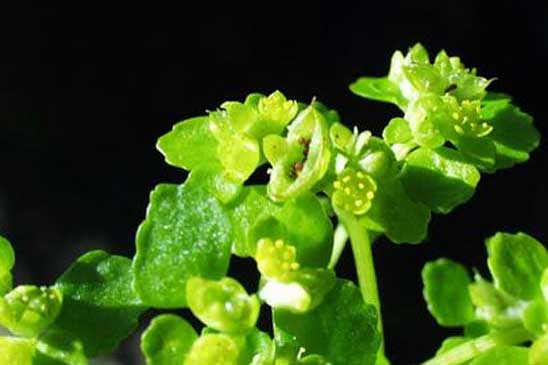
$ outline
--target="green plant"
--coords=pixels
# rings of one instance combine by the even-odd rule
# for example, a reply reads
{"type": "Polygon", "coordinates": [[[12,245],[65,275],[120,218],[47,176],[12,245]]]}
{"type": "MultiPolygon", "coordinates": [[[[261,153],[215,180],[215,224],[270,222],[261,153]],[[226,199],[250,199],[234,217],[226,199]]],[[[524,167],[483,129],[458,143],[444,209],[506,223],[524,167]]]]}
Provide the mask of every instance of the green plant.
{"type": "MultiPolygon", "coordinates": [[[[440,51],[432,64],[424,47],[415,44],[406,55],[395,52],[387,78],[361,78],[350,87],[358,95],[398,105],[404,116],[391,119],[381,137],[342,125],[338,113],[313,99],[308,105],[287,99],[279,90],[269,95],[250,94],[244,102],[228,101],[206,115],[185,120],[159,139],[157,146],[169,164],[190,171],[184,184],[160,184],[152,191],[146,217],[136,234],[136,255],[131,259],[93,250],[80,258],[50,287],[21,286],[13,288],[11,273],[15,257],[9,241],[0,238],[0,323],[15,335],[0,338],[0,362],[10,364],[86,364],[88,358],[110,353],[136,328],[140,315],[149,308],[169,309],[188,308],[205,325],[199,334],[185,319],[170,313],[156,317],[142,336],[142,349],[148,365],[292,365],[301,364],[361,365],[388,364],[384,348],[381,310],[371,244],[383,234],[394,243],[419,243],[425,239],[432,212],[446,214],[472,197],[482,173],[491,173],[527,160],[540,141],[531,117],[512,104],[510,96],[485,91],[491,82],[463,66],[459,59],[440,51]],[[260,276],[258,292],[250,295],[238,281],[227,276],[231,254],[255,260],[260,276]],[[334,269],[348,238],[352,245],[359,285],[336,277],[334,269]],[[274,337],[255,327],[262,303],[271,307],[274,337]],[[250,185],[247,180],[262,165],[270,166],[267,184],[250,185]]],[[[494,278],[494,285],[477,275],[473,284],[464,268],[445,259],[425,266],[425,294],[430,310],[442,326],[465,326],[465,336],[448,340],[428,365],[496,362],[517,364],[530,356],[535,365],[545,364],[547,316],[546,291],[548,254],[533,238],[520,234],[496,236],[489,241],[489,265],[494,278]],[[535,339],[532,350],[515,346],[535,339]]]]}

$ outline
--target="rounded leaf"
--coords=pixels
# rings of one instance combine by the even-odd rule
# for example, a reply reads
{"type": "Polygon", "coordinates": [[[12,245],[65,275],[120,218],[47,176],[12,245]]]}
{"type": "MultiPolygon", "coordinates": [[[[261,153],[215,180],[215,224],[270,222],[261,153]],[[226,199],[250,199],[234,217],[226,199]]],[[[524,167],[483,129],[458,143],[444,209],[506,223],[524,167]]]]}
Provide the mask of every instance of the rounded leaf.
{"type": "Polygon", "coordinates": [[[548,266],[548,252],[542,244],[532,237],[522,232],[516,234],[498,233],[487,240],[488,260],[488,265],[495,282],[496,287],[513,296],[520,299],[529,300],[534,299],[542,295],[540,283],[544,271],[548,266]]]}
{"type": "Polygon", "coordinates": [[[436,261],[427,263],[422,271],[422,276],[424,287],[423,293],[430,312],[435,318],[440,325],[451,327],[462,326],[474,319],[474,308],[468,290],[471,280],[467,271],[462,265],[447,259],[439,259],[436,261]]]}

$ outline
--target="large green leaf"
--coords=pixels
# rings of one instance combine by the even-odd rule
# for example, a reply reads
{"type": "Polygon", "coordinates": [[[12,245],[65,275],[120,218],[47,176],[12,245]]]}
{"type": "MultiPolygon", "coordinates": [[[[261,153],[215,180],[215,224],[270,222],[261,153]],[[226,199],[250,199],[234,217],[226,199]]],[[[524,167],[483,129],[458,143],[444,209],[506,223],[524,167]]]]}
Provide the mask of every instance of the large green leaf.
{"type": "Polygon", "coordinates": [[[498,233],[487,240],[488,258],[488,265],[495,282],[496,287],[517,298],[529,300],[542,296],[540,283],[544,271],[548,266],[548,253],[542,244],[530,236],[524,233],[511,234],[505,233],[498,233]]]}
{"type": "Polygon", "coordinates": [[[139,315],[146,309],[134,291],[131,284],[133,279],[131,268],[131,260],[121,256],[110,255],[103,251],[92,251],[79,258],[56,282],[56,287],[63,293],[63,306],[61,312],[52,326],[53,330],[64,332],[73,340],[82,342],[86,356],[94,356],[111,352],[137,327],[139,315]]]}
{"type": "Polygon", "coordinates": [[[359,289],[353,283],[343,280],[338,280],[337,284],[319,307],[305,314],[300,315],[277,309],[274,314],[276,340],[281,347],[304,348],[304,355],[318,354],[323,355],[332,365],[374,365],[380,341],[380,336],[377,329],[377,312],[374,306],[364,303],[359,289]]]}
{"type": "Polygon", "coordinates": [[[473,194],[480,179],[480,174],[474,166],[468,163],[459,152],[443,147],[433,150],[422,148],[414,151],[407,157],[402,174],[402,182],[407,192],[413,200],[423,203],[435,212],[440,213],[448,213],[457,206],[467,201],[473,194]]]}
{"type": "Polygon", "coordinates": [[[233,240],[232,227],[229,216],[222,204],[197,180],[183,185],[159,184],[150,195],[150,202],[145,220],[138,229],[136,240],[137,244],[137,252],[134,259],[135,287],[144,304],[160,308],[174,308],[186,306],[185,289],[187,279],[194,276],[200,276],[213,279],[218,279],[224,276],[228,268],[231,244],[233,240]]]}
{"type": "Polygon", "coordinates": [[[469,275],[465,268],[461,265],[448,259],[439,259],[436,261],[427,263],[422,271],[422,276],[424,287],[423,293],[428,305],[428,309],[440,325],[449,327],[462,326],[471,321],[474,317],[474,308],[468,291],[468,287],[471,282],[469,275]]]}

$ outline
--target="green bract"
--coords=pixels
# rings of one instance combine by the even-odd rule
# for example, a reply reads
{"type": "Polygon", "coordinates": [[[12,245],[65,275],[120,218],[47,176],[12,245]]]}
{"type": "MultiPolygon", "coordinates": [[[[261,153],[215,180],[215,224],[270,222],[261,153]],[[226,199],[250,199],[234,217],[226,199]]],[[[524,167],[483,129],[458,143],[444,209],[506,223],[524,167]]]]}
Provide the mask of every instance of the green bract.
{"type": "Polygon", "coordinates": [[[40,287],[24,285],[16,288],[0,299],[0,325],[8,329],[14,334],[27,337],[35,337],[48,328],[57,317],[62,306],[62,296],[60,291],[54,288],[40,287]]]}
{"type": "Polygon", "coordinates": [[[247,295],[246,291],[236,280],[229,278],[224,278],[218,281],[214,281],[203,279],[198,277],[194,277],[187,281],[186,289],[186,293],[188,304],[194,315],[207,325],[212,328],[222,332],[233,333],[245,332],[255,327],[256,322],[259,314],[260,304],[259,300],[256,295],[251,296],[247,295]]]}

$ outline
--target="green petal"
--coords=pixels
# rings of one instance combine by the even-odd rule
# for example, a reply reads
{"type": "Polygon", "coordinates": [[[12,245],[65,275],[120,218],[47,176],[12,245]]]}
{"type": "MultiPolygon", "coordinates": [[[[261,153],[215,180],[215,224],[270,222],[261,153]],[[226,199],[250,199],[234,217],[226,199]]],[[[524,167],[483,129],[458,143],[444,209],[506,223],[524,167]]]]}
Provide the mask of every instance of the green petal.
{"type": "Polygon", "coordinates": [[[181,365],[191,348],[193,343],[198,339],[197,333],[187,321],[173,314],[165,314],[155,317],[152,321],[141,337],[141,350],[145,356],[147,365],[181,365]]]}
{"type": "Polygon", "coordinates": [[[137,296],[132,287],[133,278],[130,259],[120,256],[110,255],[103,251],[92,251],[80,257],[56,282],[56,287],[63,293],[63,306],[61,312],[52,326],[54,330],[67,333],[71,340],[80,341],[84,347],[85,354],[90,357],[112,352],[119,344],[123,340],[134,331],[138,323],[138,318],[146,309],[137,296]]]}
{"type": "Polygon", "coordinates": [[[469,275],[465,268],[461,265],[447,259],[439,259],[436,261],[427,263],[423,269],[422,276],[424,287],[423,293],[430,312],[435,318],[440,325],[450,327],[462,326],[470,322],[474,317],[474,308],[472,304],[468,290],[468,286],[471,282],[469,275]]]}
{"type": "Polygon", "coordinates": [[[281,134],[286,126],[296,115],[298,111],[298,105],[295,101],[287,100],[285,96],[279,91],[275,91],[267,97],[260,99],[257,106],[260,116],[263,120],[262,123],[270,126],[261,133],[255,135],[259,138],[268,134],[281,134]]]}
{"type": "Polygon", "coordinates": [[[329,126],[323,114],[312,105],[300,112],[288,128],[287,149],[283,157],[270,161],[273,166],[268,187],[269,196],[276,201],[283,201],[295,197],[304,192],[313,188],[315,184],[319,182],[326,173],[330,163],[331,155],[329,143],[329,126]]]}
{"type": "Polygon", "coordinates": [[[33,365],[32,358],[33,352],[36,345],[36,340],[24,339],[13,337],[0,337],[0,363],[8,365],[33,365]]]}
{"type": "Polygon", "coordinates": [[[401,179],[406,191],[413,200],[423,203],[436,213],[448,213],[457,206],[469,200],[473,194],[480,179],[480,174],[474,166],[468,163],[459,152],[443,147],[434,150],[419,148],[406,157],[401,179]]]}
{"type": "Polygon", "coordinates": [[[377,328],[377,317],[376,310],[373,306],[365,304],[358,288],[348,281],[338,280],[337,284],[319,307],[305,314],[294,314],[281,310],[274,311],[275,337],[279,346],[291,346],[297,349],[301,347],[305,349],[304,355],[322,355],[328,361],[334,365],[374,365],[380,341],[380,337],[377,328]]]}
{"type": "Polygon", "coordinates": [[[28,285],[23,285],[17,287],[0,299],[0,324],[11,331],[14,334],[27,337],[35,337],[41,333],[52,324],[59,314],[62,306],[63,300],[61,292],[57,288],[39,287],[28,285]]]}
{"type": "Polygon", "coordinates": [[[488,265],[495,282],[496,287],[513,296],[521,299],[528,300],[537,298],[542,295],[540,285],[541,279],[544,271],[548,266],[548,253],[544,246],[532,237],[523,233],[512,234],[502,233],[498,233],[487,240],[488,258],[488,265]]]}
{"type": "Polygon", "coordinates": [[[400,92],[399,88],[395,85],[386,77],[376,78],[378,77],[361,77],[350,85],[350,90],[355,94],[362,97],[378,101],[396,104],[401,107],[406,106],[406,101],[400,92]]]}
{"type": "Polygon", "coordinates": [[[209,280],[198,277],[187,280],[186,293],[188,305],[194,315],[209,327],[225,333],[239,333],[246,332],[254,328],[259,315],[260,305],[260,301],[256,295],[249,296],[241,284],[237,281],[231,278],[226,277],[218,281],[209,280]]]}
{"type": "Polygon", "coordinates": [[[168,184],[159,184],[151,194],[146,218],[139,228],[136,236],[137,250],[133,265],[135,276],[135,288],[143,302],[150,306],[161,308],[174,308],[186,306],[185,290],[187,279],[194,276],[201,276],[213,279],[218,279],[224,276],[228,268],[231,246],[233,241],[232,226],[228,213],[219,201],[209,193],[199,180],[194,180],[192,184],[188,183],[179,186],[168,184]]]}

